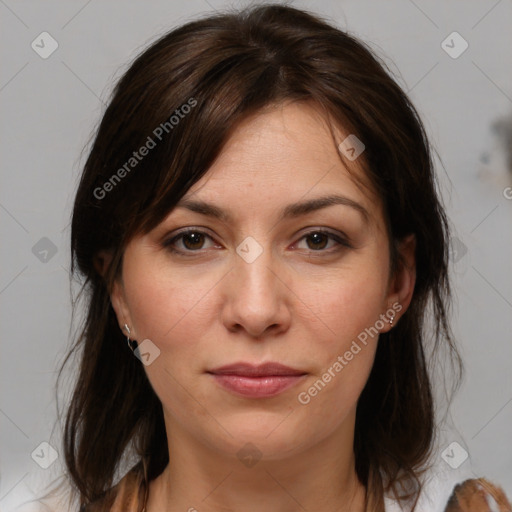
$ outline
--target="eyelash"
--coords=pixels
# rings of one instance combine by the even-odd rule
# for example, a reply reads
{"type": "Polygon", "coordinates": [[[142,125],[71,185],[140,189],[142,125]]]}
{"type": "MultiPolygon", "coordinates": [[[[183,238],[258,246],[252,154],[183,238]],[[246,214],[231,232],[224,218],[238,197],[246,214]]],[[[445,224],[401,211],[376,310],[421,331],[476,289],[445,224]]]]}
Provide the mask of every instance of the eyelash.
{"type": "MultiPolygon", "coordinates": [[[[185,257],[192,256],[196,253],[200,253],[201,249],[193,250],[179,250],[174,248],[173,245],[177,241],[190,234],[196,234],[203,235],[213,240],[213,237],[204,231],[194,228],[190,228],[180,232],[171,238],[163,242],[163,246],[171,252],[185,257]]],[[[323,249],[316,250],[310,249],[310,252],[315,253],[321,253],[332,254],[338,251],[342,248],[352,248],[352,246],[347,239],[323,229],[315,229],[303,234],[299,241],[300,241],[314,234],[319,234],[328,236],[330,239],[335,241],[339,245],[337,247],[325,250],[323,249]]]]}

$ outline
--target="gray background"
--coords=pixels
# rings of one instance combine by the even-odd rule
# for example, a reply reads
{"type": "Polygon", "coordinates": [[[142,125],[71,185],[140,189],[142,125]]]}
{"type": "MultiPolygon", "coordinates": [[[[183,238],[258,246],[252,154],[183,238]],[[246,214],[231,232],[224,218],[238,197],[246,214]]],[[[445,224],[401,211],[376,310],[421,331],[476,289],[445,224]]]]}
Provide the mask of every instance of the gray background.
{"type": "MultiPolygon", "coordinates": [[[[163,32],[200,14],[230,6],[243,6],[249,2],[224,2],[220,0],[156,1],[28,1],[0,0],[2,69],[0,83],[2,166],[0,196],[0,221],[2,236],[0,282],[1,369],[0,422],[0,511],[12,510],[38,492],[38,483],[60,475],[62,456],[46,470],[40,467],[33,459],[51,461],[45,442],[49,442],[60,455],[59,427],[54,428],[56,416],[54,387],[57,369],[69,345],[70,306],[69,263],[69,217],[77,178],[85,158],[80,154],[99,120],[114,81],[138,52],[163,32]],[[60,46],[45,60],[30,45],[44,30],[50,33],[60,46]]],[[[436,162],[450,217],[456,229],[454,276],[457,298],[452,321],[466,364],[467,376],[451,408],[455,427],[444,427],[436,460],[450,472],[440,453],[454,440],[470,454],[461,467],[469,474],[484,475],[499,482],[512,497],[512,371],[512,271],[512,174],[506,162],[511,149],[512,78],[510,67],[512,40],[512,4],[510,0],[430,1],[395,0],[386,2],[317,0],[291,3],[327,16],[367,42],[384,57],[419,110],[442,161],[436,162]],[[470,44],[467,50],[453,59],[440,44],[455,30],[470,44]]],[[[462,48],[460,40],[448,41],[454,52],[462,48]]]]}

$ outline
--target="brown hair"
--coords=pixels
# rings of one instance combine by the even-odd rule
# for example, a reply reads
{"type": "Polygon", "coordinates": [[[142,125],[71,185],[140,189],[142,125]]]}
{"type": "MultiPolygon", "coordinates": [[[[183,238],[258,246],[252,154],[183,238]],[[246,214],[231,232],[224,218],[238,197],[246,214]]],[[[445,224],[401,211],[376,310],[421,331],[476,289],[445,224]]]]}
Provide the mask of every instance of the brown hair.
{"type": "Polygon", "coordinates": [[[393,268],[399,264],[397,244],[410,233],[416,237],[417,279],[411,305],[395,328],[381,337],[370,377],[358,402],[354,446],[357,476],[366,487],[369,509],[382,511],[384,491],[416,499],[421,488],[421,475],[433,443],[435,426],[432,392],[425,350],[446,347],[458,369],[461,363],[447,322],[450,291],[448,276],[448,223],[437,192],[430,146],[416,110],[378,57],[364,43],[309,13],[283,5],[260,5],[239,12],[215,15],[189,23],[167,33],[137,57],[116,86],[99,127],[83,171],[74,204],[71,243],[74,272],[84,278],[82,294],[86,301],[86,321],[69,355],[80,350],[80,365],[64,428],[64,450],[67,469],[83,504],[95,500],[111,486],[123,455],[130,450],[143,462],[146,482],[156,478],[168,463],[167,441],[161,403],[154,392],[138,359],[128,350],[110,302],[109,290],[120,273],[124,247],[134,235],[154,229],[187,191],[209,169],[239,121],[267,106],[292,101],[309,101],[318,106],[341,127],[348,127],[365,144],[364,167],[368,178],[383,203],[387,219],[393,268]],[[114,255],[106,274],[101,277],[93,264],[100,250],[109,250],[114,255]],[[150,142],[156,143],[144,158],[133,160],[133,152],[150,142]],[[429,310],[432,325],[427,325],[429,310]]]}

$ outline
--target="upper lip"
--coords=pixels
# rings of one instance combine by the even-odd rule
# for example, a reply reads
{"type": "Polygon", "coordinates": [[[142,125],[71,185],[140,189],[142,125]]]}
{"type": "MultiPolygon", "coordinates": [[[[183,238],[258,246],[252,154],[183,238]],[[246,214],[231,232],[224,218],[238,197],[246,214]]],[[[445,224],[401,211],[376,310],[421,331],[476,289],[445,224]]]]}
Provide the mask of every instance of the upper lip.
{"type": "Polygon", "coordinates": [[[208,373],[223,375],[238,375],[251,377],[270,376],[294,376],[305,375],[306,372],[289,367],[276,362],[268,362],[260,365],[256,365],[244,362],[239,362],[232,364],[223,366],[209,371],[208,373]]]}

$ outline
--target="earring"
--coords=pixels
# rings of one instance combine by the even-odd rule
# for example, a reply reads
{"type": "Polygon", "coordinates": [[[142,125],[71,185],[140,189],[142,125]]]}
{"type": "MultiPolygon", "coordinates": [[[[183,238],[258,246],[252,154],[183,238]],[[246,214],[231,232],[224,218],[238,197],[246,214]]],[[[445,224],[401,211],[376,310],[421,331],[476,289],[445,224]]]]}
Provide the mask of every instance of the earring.
{"type": "Polygon", "coordinates": [[[133,353],[138,346],[137,341],[135,340],[130,340],[129,336],[131,332],[129,327],[125,322],[124,327],[128,334],[127,337],[127,342],[128,346],[133,353]]]}
{"type": "Polygon", "coordinates": [[[392,315],[389,319],[389,325],[392,327],[394,319],[396,315],[394,311],[393,310],[392,315]]]}

